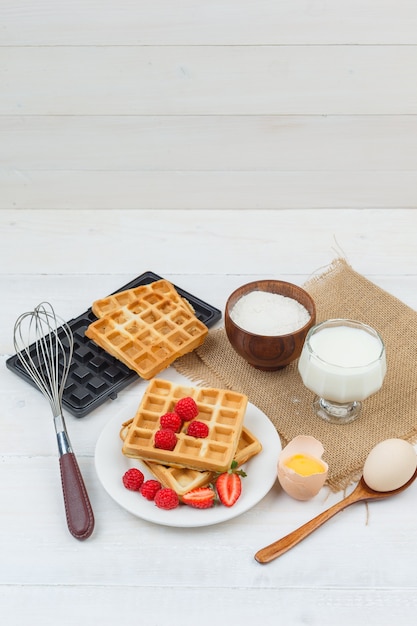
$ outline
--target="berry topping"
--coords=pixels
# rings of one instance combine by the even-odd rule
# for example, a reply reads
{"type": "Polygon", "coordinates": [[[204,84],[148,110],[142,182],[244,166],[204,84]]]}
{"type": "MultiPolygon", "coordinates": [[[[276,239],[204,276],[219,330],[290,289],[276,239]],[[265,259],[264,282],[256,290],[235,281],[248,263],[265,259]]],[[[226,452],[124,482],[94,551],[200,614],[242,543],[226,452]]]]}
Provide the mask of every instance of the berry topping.
{"type": "Polygon", "coordinates": [[[157,507],[162,509],[169,510],[176,508],[179,504],[179,499],[177,493],[173,490],[169,488],[162,488],[157,491],[154,500],[157,507]]]}
{"type": "Polygon", "coordinates": [[[241,478],[246,476],[246,473],[242,470],[237,470],[237,462],[234,461],[230,469],[226,472],[220,474],[216,480],[216,487],[218,496],[221,503],[226,506],[229,507],[233,506],[240,496],[242,491],[241,478]]]}
{"type": "Polygon", "coordinates": [[[177,441],[177,437],[173,430],[164,428],[160,430],[155,433],[154,440],[154,444],[156,448],[172,451],[175,447],[177,441]]]}
{"type": "Polygon", "coordinates": [[[173,412],[168,412],[161,416],[160,421],[160,425],[162,429],[169,429],[176,433],[179,432],[182,426],[182,419],[177,413],[173,412]]]}
{"type": "Polygon", "coordinates": [[[209,433],[209,429],[206,423],[200,421],[194,420],[189,423],[186,434],[198,438],[206,438],[209,433]]]}
{"type": "Polygon", "coordinates": [[[156,494],[163,486],[156,480],[151,479],[144,482],[140,489],[140,494],[148,500],[154,500],[156,494]]]}
{"type": "Polygon", "coordinates": [[[175,408],[175,412],[181,417],[183,421],[189,421],[193,419],[198,415],[199,411],[196,403],[193,398],[189,397],[184,397],[177,401],[175,408]]]}
{"type": "Polygon", "coordinates": [[[209,487],[201,487],[190,491],[182,496],[182,501],[186,504],[195,508],[202,509],[206,509],[211,507],[214,503],[216,495],[213,489],[209,487]]]}
{"type": "Polygon", "coordinates": [[[139,469],[135,468],[131,468],[125,472],[122,478],[123,483],[126,488],[133,491],[139,491],[144,481],[144,475],[139,469]]]}

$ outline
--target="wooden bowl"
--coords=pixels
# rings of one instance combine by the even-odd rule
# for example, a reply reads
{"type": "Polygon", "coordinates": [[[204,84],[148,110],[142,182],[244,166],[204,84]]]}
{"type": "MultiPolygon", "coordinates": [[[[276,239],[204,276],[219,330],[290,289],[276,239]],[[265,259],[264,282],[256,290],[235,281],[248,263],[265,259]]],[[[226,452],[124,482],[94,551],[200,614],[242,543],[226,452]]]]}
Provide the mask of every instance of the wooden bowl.
{"type": "Polygon", "coordinates": [[[299,357],[308,331],[316,322],[316,310],[314,301],[305,290],[294,284],[278,280],[261,280],[245,284],[234,291],[227,300],[225,310],[225,330],[228,338],[234,350],[255,368],[266,371],[273,371],[281,369],[299,357]],[[253,291],[263,291],[288,297],[296,300],[306,308],[310,315],[310,319],[306,325],[288,334],[273,336],[262,335],[247,331],[236,324],[230,317],[230,313],[237,301],[243,296],[253,291]]]}

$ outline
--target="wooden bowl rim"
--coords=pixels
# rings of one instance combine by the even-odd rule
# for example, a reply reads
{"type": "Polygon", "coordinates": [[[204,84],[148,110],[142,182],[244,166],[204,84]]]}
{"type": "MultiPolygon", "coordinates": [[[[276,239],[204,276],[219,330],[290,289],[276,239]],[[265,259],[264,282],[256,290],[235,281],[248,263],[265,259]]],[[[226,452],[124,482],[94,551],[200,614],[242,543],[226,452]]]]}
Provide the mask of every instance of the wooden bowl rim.
{"type": "MultiPolygon", "coordinates": [[[[238,330],[252,337],[256,338],[272,340],[275,338],[282,338],[294,336],[305,331],[314,325],[316,320],[316,308],[315,303],[311,295],[304,289],[298,285],[289,282],[276,279],[264,279],[249,282],[235,289],[229,296],[226,302],[225,311],[225,320],[238,330]],[[306,324],[300,328],[292,332],[280,335],[263,335],[251,332],[243,328],[234,322],[230,315],[230,309],[242,296],[256,290],[264,291],[281,295],[286,295],[279,292],[271,292],[267,289],[259,289],[259,285],[266,286],[267,283],[273,283],[277,285],[281,285],[290,287],[304,296],[309,303],[310,308],[305,307],[310,314],[310,318],[306,324]]],[[[301,302],[296,298],[301,305],[305,306],[304,302],[301,302]]]]}

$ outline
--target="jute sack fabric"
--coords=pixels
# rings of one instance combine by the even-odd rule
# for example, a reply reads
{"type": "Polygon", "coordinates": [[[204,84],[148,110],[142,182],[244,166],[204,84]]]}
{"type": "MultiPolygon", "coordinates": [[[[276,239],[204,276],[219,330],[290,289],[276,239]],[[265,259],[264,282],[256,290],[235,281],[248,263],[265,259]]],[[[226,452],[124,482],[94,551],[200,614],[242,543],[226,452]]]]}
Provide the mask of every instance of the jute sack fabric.
{"type": "Polygon", "coordinates": [[[360,477],[366,457],[373,446],[385,439],[395,437],[404,439],[414,443],[417,439],[417,313],[393,296],[380,288],[355,271],[344,259],[335,259],[323,273],[311,279],[303,286],[315,300],[318,322],[331,318],[349,318],[368,323],[380,333],[385,343],[387,359],[387,374],[381,390],[363,402],[362,415],[354,422],[344,425],[332,425],[315,416],[312,409],[314,394],[305,388],[300,378],[296,361],[278,372],[262,372],[247,364],[231,347],[223,328],[210,331],[205,343],[195,351],[177,360],[174,365],[178,371],[200,385],[232,389],[246,394],[251,402],[266,414],[277,429],[283,446],[299,434],[315,436],[325,447],[323,458],[329,465],[328,487],[334,492],[344,489],[360,477]]]}

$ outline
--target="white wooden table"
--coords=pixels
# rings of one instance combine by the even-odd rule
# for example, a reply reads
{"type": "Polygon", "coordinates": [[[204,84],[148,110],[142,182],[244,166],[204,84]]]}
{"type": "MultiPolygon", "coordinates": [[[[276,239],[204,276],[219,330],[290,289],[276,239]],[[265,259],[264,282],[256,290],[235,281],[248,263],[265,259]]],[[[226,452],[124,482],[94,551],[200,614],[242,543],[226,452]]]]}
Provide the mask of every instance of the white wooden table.
{"type": "MultiPolygon", "coordinates": [[[[65,525],[55,439],[49,406],[40,394],[4,367],[7,357],[13,353],[12,333],[15,317],[47,298],[64,318],[70,319],[88,308],[93,299],[113,291],[144,271],[153,270],[222,310],[229,292],[246,281],[266,277],[282,278],[301,284],[312,273],[327,265],[341,250],[357,271],[417,309],[416,246],[417,210],[326,210],[226,211],[1,211],[0,276],[3,306],[0,334],[1,347],[0,480],[0,605],[3,624],[99,623],[108,626],[133,620],[145,624],[256,624],[369,624],[414,623],[417,606],[416,560],[417,500],[415,487],[393,499],[366,506],[361,503],[343,512],[294,549],[266,566],[254,561],[255,551],[295,528],[343,496],[324,491],[311,501],[300,503],[283,494],[277,484],[261,502],[240,517],[222,524],[194,529],[171,528],[146,522],[126,512],[106,494],[97,477],[94,464],[94,447],[103,428],[117,413],[121,416],[145,383],[137,382],[81,420],[67,414],[67,425],[89,492],[96,519],[94,535],[83,543],[72,538],[65,525]]],[[[171,367],[164,375],[175,379],[179,376],[171,367]]]]}
{"type": "Polygon", "coordinates": [[[417,486],[393,500],[350,508],[280,559],[263,567],[252,558],[257,549],[295,528],[344,495],[324,492],[306,504],[288,499],[276,485],[258,505],[232,522],[191,530],[163,527],[142,521],[123,510],[105,493],[94,471],[94,449],[101,431],[116,414],[123,415],[143,385],[135,384],[82,420],[67,415],[68,430],[85,478],[96,517],[95,535],[81,544],[66,530],[55,440],[49,407],[40,394],[4,367],[13,350],[12,331],[16,317],[45,299],[51,301],[61,316],[69,320],[86,310],[94,301],[149,269],[223,310],[228,293],[249,280],[272,277],[300,283],[343,254],[356,270],[417,310],[417,4],[411,0],[224,0],[215,3],[204,0],[2,0],[0,8],[0,286],[2,297],[0,395],[0,620],[7,626],[140,623],[155,626],[286,624],[293,626],[416,624],[417,486]]]}

